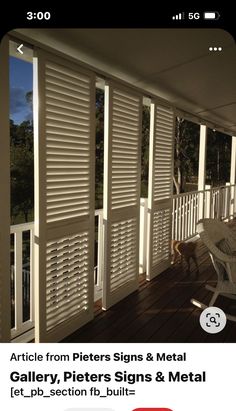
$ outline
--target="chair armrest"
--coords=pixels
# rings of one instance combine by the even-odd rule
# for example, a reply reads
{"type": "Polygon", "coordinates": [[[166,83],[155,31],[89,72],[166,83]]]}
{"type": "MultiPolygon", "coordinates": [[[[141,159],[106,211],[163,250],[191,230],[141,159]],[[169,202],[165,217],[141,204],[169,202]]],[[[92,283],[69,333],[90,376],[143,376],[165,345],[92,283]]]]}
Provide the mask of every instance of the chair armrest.
{"type": "Polygon", "coordinates": [[[213,254],[217,259],[222,261],[226,263],[236,263],[236,255],[230,255],[223,252],[211,241],[205,233],[206,232],[201,232],[200,234],[200,238],[201,238],[208,249],[209,252],[213,254]]]}
{"type": "Polygon", "coordinates": [[[221,251],[215,246],[213,245],[209,250],[217,259],[222,261],[226,263],[236,263],[236,255],[232,256],[228,254],[226,254],[221,251]]]}

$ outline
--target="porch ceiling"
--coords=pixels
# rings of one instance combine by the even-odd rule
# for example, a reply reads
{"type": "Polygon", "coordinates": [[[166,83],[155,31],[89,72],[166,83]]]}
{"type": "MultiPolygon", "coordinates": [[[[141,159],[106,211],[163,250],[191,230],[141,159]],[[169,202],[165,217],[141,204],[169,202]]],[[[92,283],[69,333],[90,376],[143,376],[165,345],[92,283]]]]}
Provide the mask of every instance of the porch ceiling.
{"type": "Polygon", "coordinates": [[[96,67],[101,71],[117,77],[143,89],[148,93],[155,94],[167,100],[180,109],[198,116],[224,128],[232,134],[236,135],[236,52],[235,41],[226,31],[216,29],[96,29],[21,29],[18,32],[40,42],[77,58],[86,63],[96,67]],[[223,47],[221,52],[209,52],[209,46],[223,47]]]}

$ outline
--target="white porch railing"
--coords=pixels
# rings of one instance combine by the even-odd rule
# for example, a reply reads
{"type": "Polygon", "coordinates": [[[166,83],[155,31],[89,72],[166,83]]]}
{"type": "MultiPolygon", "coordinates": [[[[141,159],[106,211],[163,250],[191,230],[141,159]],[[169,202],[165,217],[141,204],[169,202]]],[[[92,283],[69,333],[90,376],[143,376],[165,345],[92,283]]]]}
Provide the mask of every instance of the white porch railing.
{"type": "Polygon", "coordinates": [[[186,193],[173,196],[172,223],[172,239],[184,241],[187,240],[196,235],[196,226],[198,221],[202,218],[216,218],[222,220],[228,220],[235,215],[235,206],[234,202],[236,191],[236,185],[227,184],[223,186],[211,188],[207,185],[205,190],[186,193]]]}
{"type": "MultiPolygon", "coordinates": [[[[34,278],[33,273],[33,245],[34,223],[29,223],[11,226],[11,292],[12,314],[12,339],[32,330],[34,326],[34,307],[33,282],[34,278]]],[[[172,227],[172,239],[183,240],[187,240],[196,235],[196,225],[200,218],[206,217],[217,218],[223,220],[227,220],[233,217],[236,213],[236,207],[234,199],[236,199],[236,185],[227,185],[222,187],[212,188],[207,188],[202,191],[195,191],[173,196],[172,227]]],[[[96,301],[102,297],[103,261],[103,209],[95,210],[95,248],[94,271],[94,300],[96,301]]],[[[147,225],[147,199],[142,198],[140,202],[140,239],[139,262],[139,273],[146,272],[147,225]]]]}
{"type": "Polygon", "coordinates": [[[95,226],[96,230],[95,237],[96,244],[95,245],[95,256],[94,277],[94,301],[96,301],[102,297],[102,289],[103,267],[103,232],[103,209],[97,209],[99,210],[95,210],[95,226]]]}
{"type": "Polygon", "coordinates": [[[11,325],[12,327],[11,332],[12,340],[27,332],[30,337],[30,332],[34,327],[34,307],[33,282],[34,278],[33,273],[33,246],[34,226],[34,222],[29,223],[21,224],[11,226],[10,234],[11,232],[11,273],[10,271],[11,279],[11,325]]]}

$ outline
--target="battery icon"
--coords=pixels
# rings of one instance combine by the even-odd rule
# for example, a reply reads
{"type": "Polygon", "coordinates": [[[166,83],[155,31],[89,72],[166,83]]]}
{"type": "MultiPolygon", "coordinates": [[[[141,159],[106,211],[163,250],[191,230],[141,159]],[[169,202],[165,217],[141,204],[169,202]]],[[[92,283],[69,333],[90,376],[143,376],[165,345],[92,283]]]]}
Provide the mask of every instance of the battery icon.
{"type": "Polygon", "coordinates": [[[216,11],[212,12],[204,12],[204,19],[209,20],[218,20],[220,18],[220,14],[216,11]]]}

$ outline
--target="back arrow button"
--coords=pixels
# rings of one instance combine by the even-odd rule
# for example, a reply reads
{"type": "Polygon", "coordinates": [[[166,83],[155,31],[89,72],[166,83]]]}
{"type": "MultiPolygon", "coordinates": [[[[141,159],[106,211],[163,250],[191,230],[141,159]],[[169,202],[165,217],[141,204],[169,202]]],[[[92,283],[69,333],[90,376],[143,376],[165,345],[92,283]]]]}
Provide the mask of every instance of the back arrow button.
{"type": "Polygon", "coordinates": [[[21,45],[17,47],[17,51],[21,54],[23,54],[23,53],[22,49],[23,45],[22,43],[21,45]]]}

